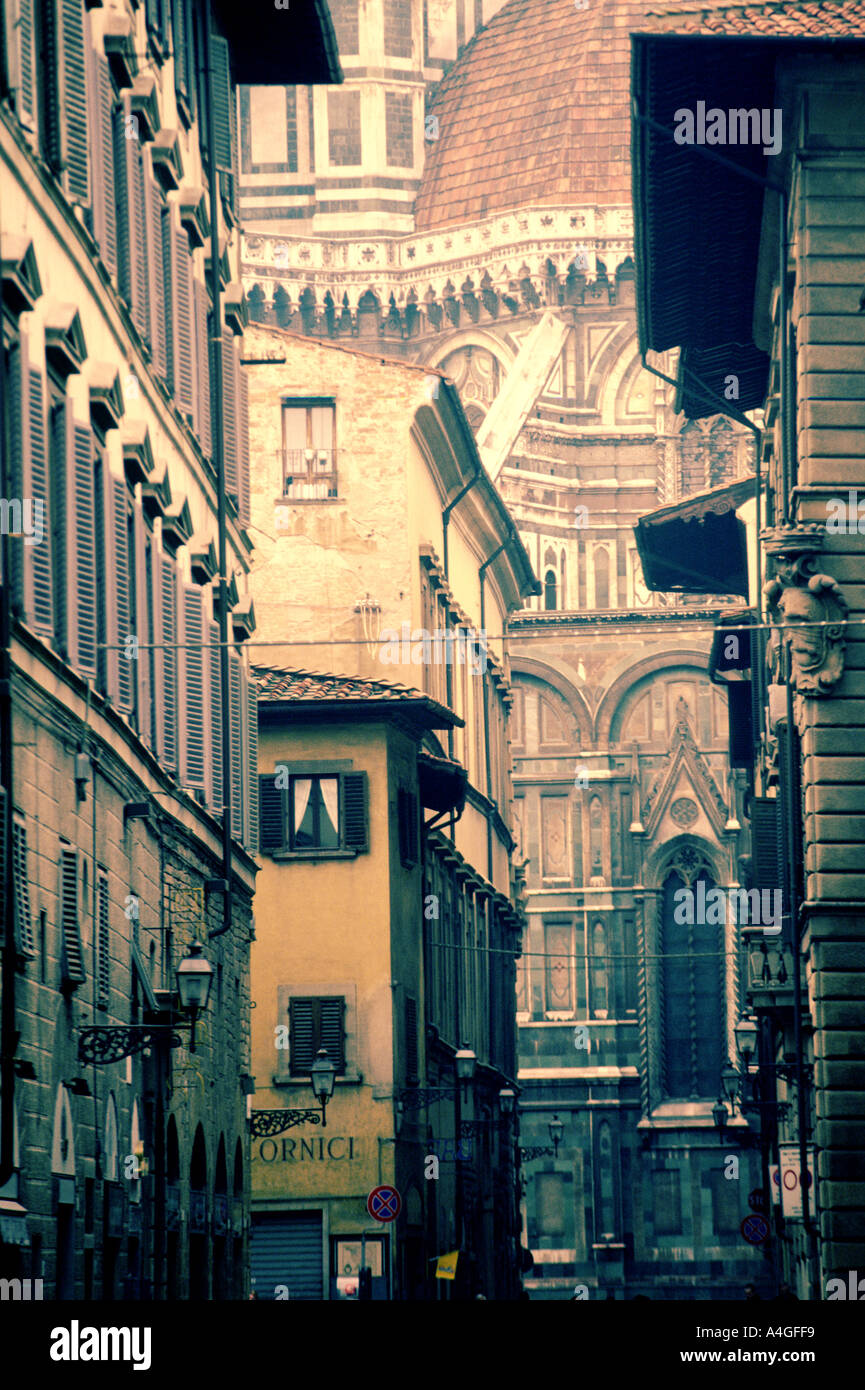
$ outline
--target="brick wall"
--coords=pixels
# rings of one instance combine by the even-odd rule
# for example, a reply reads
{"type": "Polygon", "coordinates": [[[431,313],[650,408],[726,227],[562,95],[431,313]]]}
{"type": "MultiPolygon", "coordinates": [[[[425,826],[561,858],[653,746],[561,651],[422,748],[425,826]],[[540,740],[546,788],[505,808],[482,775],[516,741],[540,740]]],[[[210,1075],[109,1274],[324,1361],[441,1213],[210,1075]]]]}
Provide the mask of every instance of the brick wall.
{"type": "Polygon", "coordinates": [[[359,52],[358,14],[358,0],[329,0],[329,8],[334,27],[340,56],[354,55],[359,52]]]}
{"type": "Polygon", "coordinates": [[[410,58],[412,54],[411,0],[384,0],[384,43],[386,56],[410,58]]]}
{"type": "Polygon", "coordinates": [[[385,96],[386,104],[386,139],[387,161],[388,166],[410,168],[413,164],[413,121],[412,108],[413,98],[411,93],[387,92],[385,96]]]}
{"type": "Polygon", "coordinates": [[[360,92],[356,90],[329,90],[327,94],[328,102],[328,121],[329,155],[331,164],[339,166],[353,166],[361,163],[361,119],[360,92]]]}

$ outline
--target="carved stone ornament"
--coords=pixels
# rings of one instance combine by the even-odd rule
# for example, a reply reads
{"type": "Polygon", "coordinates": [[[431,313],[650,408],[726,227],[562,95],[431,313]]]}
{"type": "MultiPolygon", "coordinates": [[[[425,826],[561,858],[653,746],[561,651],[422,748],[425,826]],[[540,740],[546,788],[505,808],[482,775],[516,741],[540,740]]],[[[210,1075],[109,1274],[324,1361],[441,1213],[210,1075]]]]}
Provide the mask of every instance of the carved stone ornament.
{"type": "Polygon", "coordinates": [[[781,674],[780,649],[782,642],[787,652],[787,666],[796,694],[812,698],[831,694],[843,674],[845,642],[844,637],[848,606],[835,579],[823,573],[809,573],[815,562],[814,556],[804,555],[782,569],[764,588],[771,619],[777,625],[767,657],[776,681],[781,674]]]}

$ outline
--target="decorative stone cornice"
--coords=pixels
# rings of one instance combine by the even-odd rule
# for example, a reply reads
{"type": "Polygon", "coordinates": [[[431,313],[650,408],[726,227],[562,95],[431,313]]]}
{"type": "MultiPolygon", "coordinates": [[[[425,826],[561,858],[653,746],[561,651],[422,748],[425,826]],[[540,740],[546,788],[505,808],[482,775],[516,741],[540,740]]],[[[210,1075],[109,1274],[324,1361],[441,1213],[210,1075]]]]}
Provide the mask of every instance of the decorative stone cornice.
{"type": "Polygon", "coordinates": [[[31,237],[4,233],[0,245],[0,256],[2,260],[3,306],[16,320],[22,312],[31,311],[43,292],[33,244],[31,237]]]}
{"type": "Polygon", "coordinates": [[[210,233],[210,226],[205,191],[200,185],[185,185],[180,191],[178,198],[178,205],[181,224],[187,233],[191,248],[195,249],[204,245],[210,233]]]}
{"type": "Polygon", "coordinates": [[[177,129],[163,128],[156,133],[151,145],[151,161],[155,177],[166,194],[177,189],[180,185],[183,175],[183,168],[177,129]]]}
{"type": "Polygon", "coordinates": [[[138,71],[138,59],[136,54],[134,21],[130,13],[109,12],[104,31],[104,49],[114,81],[119,91],[131,86],[138,71]]]}
{"type": "Polygon", "coordinates": [[[134,487],[137,482],[145,483],[154,470],[154,459],[147,425],[144,421],[136,420],[125,424],[122,433],[122,443],[124,470],[129,487],[134,487]]]}
{"type": "Polygon", "coordinates": [[[155,76],[150,72],[141,72],[134,78],[130,98],[130,111],[137,123],[137,134],[139,141],[143,143],[152,141],[160,129],[159,89],[155,76]]]}

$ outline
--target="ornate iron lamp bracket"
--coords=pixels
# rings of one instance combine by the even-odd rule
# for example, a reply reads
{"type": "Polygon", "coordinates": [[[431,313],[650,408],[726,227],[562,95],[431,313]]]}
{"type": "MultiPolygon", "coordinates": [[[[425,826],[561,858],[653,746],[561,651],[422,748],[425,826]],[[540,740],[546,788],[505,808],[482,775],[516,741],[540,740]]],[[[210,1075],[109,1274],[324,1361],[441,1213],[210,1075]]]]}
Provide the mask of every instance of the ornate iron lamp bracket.
{"type": "Polygon", "coordinates": [[[447,1098],[455,1098],[459,1093],[458,1088],[414,1088],[399,1092],[399,1098],[404,1110],[414,1110],[424,1108],[428,1105],[447,1098]]]}
{"type": "Polygon", "coordinates": [[[306,1123],[317,1125],[322,1123],[321,1111],[313,1109],[258,1109],[251,1112],[251,1137],[255,1139],[275,1136],[292,1127],[306,1123]]]}
{"type": "Polygon", "coordinates": [[[520,1147],[519,1151],[521,1162],[527,1162],[540,1157],[555,1156],[555,1150],[553,1146],[530,1146],[528,1147],[520,1147]]]}
{"type": "Polygon", "coordinates": [[[151,1047],[165,1045],[172,1049],[183,1046],[183,1040],[172,1025],[130,1025],[126,1026],[100,1026],[84,1028],[80,1032],[78,1046],[78,1059],[83,1063],[98,1065],[113,1063],[151,1047]]]}

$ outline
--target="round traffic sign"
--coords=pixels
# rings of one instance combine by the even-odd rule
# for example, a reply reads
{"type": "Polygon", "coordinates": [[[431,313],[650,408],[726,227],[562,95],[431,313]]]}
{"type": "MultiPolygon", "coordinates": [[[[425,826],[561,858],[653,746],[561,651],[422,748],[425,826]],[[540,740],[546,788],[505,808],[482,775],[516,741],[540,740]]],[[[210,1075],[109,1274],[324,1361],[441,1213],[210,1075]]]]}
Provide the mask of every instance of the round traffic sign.
{"type": "Polygon", "coordinates": [[[749,1193],[748,1202],[750,1208],[752,1212],[764,1212],[766,1208],[765,1194],[763,1190],[755,1188],[749,1193]]]}
{"type": "Polygon", "coordinates": [[[395,1220],[401,1211],[401,1197],[396,1188],[388,1185],[384,1185],[374,1188],[369,1194],[367,1200],[367,1209],[370,1216],[378,1221],[385,1223],[395,1220]]]}
{"type": "Polygon", "coordinates": [[[741,1234],[748,1243],[755,1245],[763,1243],[769,1235],[769,1225],[763,1216],[755,1213],[743,1219],[740,1228],[741,1234]]]}

